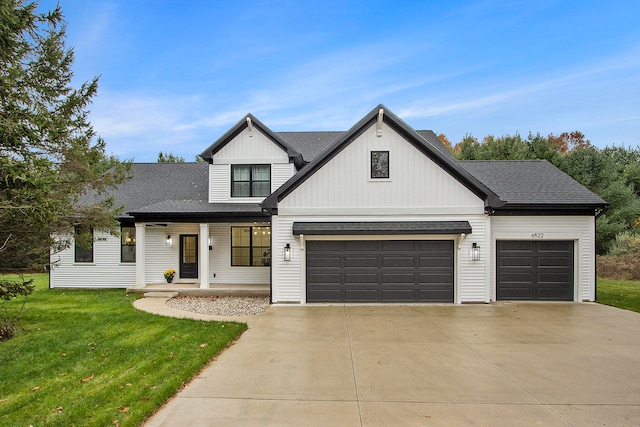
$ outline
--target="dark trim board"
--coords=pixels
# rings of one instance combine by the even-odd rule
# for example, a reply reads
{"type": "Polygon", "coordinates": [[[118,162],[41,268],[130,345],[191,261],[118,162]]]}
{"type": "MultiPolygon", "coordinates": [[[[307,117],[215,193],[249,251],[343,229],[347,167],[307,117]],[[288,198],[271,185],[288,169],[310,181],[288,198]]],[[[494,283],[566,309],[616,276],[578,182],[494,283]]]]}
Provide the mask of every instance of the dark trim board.
{"type": "Polygon", "coordinates": [[[496,244],[496,300],[521,300],[570,301],[574,300],[574,241],[532,241],[498,240],[496,244]]]}
{"type": "Polygon", "coordinates": [[[309,240],[306,244],[306,302],[454,302],[454,242],[450,240],[422,240],[412,241],[398,240],[317,241],[309,240]]]}
{"type": "Polygon", "coordinates": [[[388,222],[294,222],[293,227],[293,235],[394,235],[441,234],[472,234],[472,228],[468,221],[390,221],[388,222]]]}

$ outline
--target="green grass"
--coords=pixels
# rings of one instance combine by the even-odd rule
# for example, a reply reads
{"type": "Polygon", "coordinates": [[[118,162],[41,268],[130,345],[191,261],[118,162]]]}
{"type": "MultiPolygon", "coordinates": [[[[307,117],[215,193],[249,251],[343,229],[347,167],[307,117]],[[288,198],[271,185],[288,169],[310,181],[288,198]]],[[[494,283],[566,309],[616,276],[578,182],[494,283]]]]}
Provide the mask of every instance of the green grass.
{"type": "Polygon", "coordinates": [[[597,302],[603,304],[609,305],[637,312],[640,312],[640,282],[619,280],[603,279],[599,278],[597,281],[597,302]]]}
{"type": "Polygon", "coordinates": [[[87,426],[136,426],[149,416],[196,374],[209,360],[246,329],[246,324],[196,321],[161,317],[137,310],[131,305],[137,297],[125,294],[124,290],[48,290],[48,274],[34,276],[37,288],[28,300],[22,322],[26,332],[0,344],[0,426],[80,425],[87,426]]]}

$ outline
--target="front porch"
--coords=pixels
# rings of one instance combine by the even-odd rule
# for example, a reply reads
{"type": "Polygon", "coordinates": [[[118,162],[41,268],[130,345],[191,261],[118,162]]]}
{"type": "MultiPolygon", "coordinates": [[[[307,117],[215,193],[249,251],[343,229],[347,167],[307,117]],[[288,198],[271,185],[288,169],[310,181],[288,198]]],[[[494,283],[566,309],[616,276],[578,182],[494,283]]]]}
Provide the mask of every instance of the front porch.
{"type": "Polygon", "coordinates": [[[208,288],[201,288],[199,283],[152,283],[141,287],[136,287],[128,288],[126,293],[143,294],[153,292],[169,292],[173,293],[177,292],[179,296],[209,296],[213,297],[236,296],[270,297],[270,285],[266,284],[208,284],[208,288]]]}

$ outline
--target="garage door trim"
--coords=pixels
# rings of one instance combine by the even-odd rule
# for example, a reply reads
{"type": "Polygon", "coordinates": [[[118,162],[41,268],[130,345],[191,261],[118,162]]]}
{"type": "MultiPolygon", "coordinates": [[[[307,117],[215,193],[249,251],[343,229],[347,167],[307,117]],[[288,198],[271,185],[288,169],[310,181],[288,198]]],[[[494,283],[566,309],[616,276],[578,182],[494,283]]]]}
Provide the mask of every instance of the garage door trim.
{"type": "Polygon", "coordinates": [[[352,302],[356,303],[379,302],[454,302],[455,292],[455,239],[347,239],[311,239],[306,242],[305,268],[305,302],[352,302]]]}
{"type": "Polygon", "coordinates": [[[496,300],[549,301],[575,301],[576,279],[575,241],[571,239],[543,240],[517,239],[496,239],[495,248],[496,300]]]}

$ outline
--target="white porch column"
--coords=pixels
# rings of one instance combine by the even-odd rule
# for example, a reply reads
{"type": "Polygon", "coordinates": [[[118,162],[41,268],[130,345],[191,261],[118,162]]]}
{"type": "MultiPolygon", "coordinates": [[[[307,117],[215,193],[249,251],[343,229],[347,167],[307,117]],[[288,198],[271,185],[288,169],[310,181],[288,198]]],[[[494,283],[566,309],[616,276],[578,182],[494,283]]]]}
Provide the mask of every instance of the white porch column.
{"type": "Polygon", "coordinates": [[[146,283],[145,282],[145,250],[146,242],[145,244],[146,223],[135,223],[136,235],[136,287],[144,287],[146,283]]]}
{"type": "Polygon", "coordinates": [[[200,288],[209,288],[209,223],[200,223],[199,246],[199,268],[200,288]]]}

